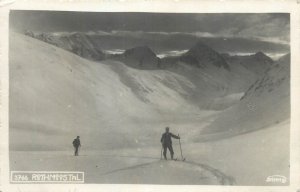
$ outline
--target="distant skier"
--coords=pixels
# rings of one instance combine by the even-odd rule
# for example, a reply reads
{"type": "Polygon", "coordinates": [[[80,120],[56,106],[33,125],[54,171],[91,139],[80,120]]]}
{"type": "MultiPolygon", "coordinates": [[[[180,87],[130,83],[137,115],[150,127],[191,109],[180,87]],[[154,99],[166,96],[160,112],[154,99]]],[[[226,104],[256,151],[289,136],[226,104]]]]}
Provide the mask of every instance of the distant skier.
{"type": "Polygon", "coordinates": [[[179,135],[177,136],[173,134],[170,132],[169,131],[169,127],[166,127],[165,131],[166,132],[162,134],[161,141],[163,149],[163,153],[165,161],[167,159],[166,155],[167,151],[167,147],[169,150],[171,155],[171,159],[173,159],[174,153],[172,146],[172,141],[171,137],[175,138],[176,139],[180,139],[179,135]]]}
{"type": "Polygon", "coordinates": [[[81,145],[80,141],[80,137],[78,135],[77,138],[73,140],[73,145],[75,150],[75,154],[73,155],[78,156],[78,150],[81,145]]]}

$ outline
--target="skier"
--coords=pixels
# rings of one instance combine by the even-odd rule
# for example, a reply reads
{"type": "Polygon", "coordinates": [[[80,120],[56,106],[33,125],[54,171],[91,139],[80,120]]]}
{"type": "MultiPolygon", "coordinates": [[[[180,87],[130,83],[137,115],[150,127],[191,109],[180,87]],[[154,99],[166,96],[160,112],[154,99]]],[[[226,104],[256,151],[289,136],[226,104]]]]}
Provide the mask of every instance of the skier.
{"type": "Polygon", "coordinates": [[[162,134],[161,141],[163,149],[163,151],[164,159],[167,160],[166,154],[167,152],[167,147],[169,150],[171,155],[171,159],[173,160],[174,152],[172,146],[172,142],[171,137],[172,137],[176,139],[180,139],[179,135],[177,136],[173,134],[170,132],[169,131],[169,127],[166,127],[165,131],[166,132],[162,134]]]}
{"type": "Polygon", "coordinates": [[[81,147],[80,139],[79,138],[81,137],[77,136],[77,138],[73,140],[73,145],[75,150],[75,154],[73,155],[78,156],[78,151],[79,147],[81,147]]]}

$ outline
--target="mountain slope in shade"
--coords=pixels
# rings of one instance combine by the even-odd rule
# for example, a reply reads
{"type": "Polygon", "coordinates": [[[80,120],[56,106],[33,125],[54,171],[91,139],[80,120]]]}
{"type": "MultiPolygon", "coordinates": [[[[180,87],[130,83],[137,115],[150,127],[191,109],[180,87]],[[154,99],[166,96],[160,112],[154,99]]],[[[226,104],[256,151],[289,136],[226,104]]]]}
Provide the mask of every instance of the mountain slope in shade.
{"type": "Polygon", "coordinates": [[[288,54],[280,59],[267,70],[262,77],[251,86],[242,98],[239,104],[221,113],[217,119],[212,124],[205,128],[202,134],[208,134],[221,133],[225,133],[228,135],[233,135],[251,131],[273,125],[290,118],[290,55],[288,54]]]}
{"type": "Polygon", "coordinates": [[[225,69],[229,70],[229,66],[223,57],[218,53],[208,46],[200,42],[197,43],[197,44],[192,47],[189,51],[185,53],[180,57],[180,61],[202,68],[204,68],[210,65],[213,65],[220,68],[221,67],[225,68],[225,69]]]}
{"type": "Polygon", "coordinates": [[[233,65],[241,65],[258,76],[258,77],[264,74],[264,72],[272,66],[274,62],[272,59],[263,53],[261,52],[257,52],[256,54],[245,56],[224,56],[224,57],[228,63],[230,63],[233,65]]]}
{"type": "MultiPolygon", "coordinates": [[[[266,71],[262,78],[258,79],[246,92],[242,99],[245,99],[253,97],[258,97],[262,94],[264,94],[267,92],[271,92],[279,87],[281,87],[281,84],[288,83],[290,80],[290,54],[287,54],[281,58],[271,67],[266,71]]],[[[287,85],[283,87],[286,88],[283,93],[285,93],[289,92],[289,85],[288,87],[287,85]]]]}

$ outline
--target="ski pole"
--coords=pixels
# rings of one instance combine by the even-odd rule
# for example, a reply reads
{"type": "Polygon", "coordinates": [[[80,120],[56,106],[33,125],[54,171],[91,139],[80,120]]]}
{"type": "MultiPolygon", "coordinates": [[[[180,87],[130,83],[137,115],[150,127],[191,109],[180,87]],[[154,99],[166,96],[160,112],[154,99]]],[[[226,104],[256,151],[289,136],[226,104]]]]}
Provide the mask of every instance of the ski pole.
{"type": "Polygon", "coordinates": [[[163,148],[161,148],[161,156],[160,160],[162,160],[162,152],[163,148]]]}
{"type": "Polygon", "coordinates": [[[183,161],[186,159],[184,158],[183,158],[181,144],[179,135],[178,133],[179,141],[180,149],[182,160],[183,161]]]}

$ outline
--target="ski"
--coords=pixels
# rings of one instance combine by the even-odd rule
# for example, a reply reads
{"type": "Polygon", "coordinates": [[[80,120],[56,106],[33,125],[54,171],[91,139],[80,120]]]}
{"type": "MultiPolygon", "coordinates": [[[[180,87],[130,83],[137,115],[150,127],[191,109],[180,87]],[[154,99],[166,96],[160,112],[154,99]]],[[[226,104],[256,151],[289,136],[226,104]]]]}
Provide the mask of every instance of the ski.
{"type": "Polygon", "coordinates": [[[185,158],[181,159],[181,160],[177,158],[171,159],[174,161],[185,161],[187,159],[185,158]]]}
{"type": "Polygon", "coordinates": [[[172,160],[179,161],[185,161],[186,159],[185,158],[181,159],[176,158],[172,160]]]}
{"type": "Polygon", "coordinates": [[[170,161],[168,160],[177,161],[185,161],[187,159],[185,158],[181,159],[175,158],[171,159],[160,159],[161,161],[165,160],[163,161],[170,161]]]}

